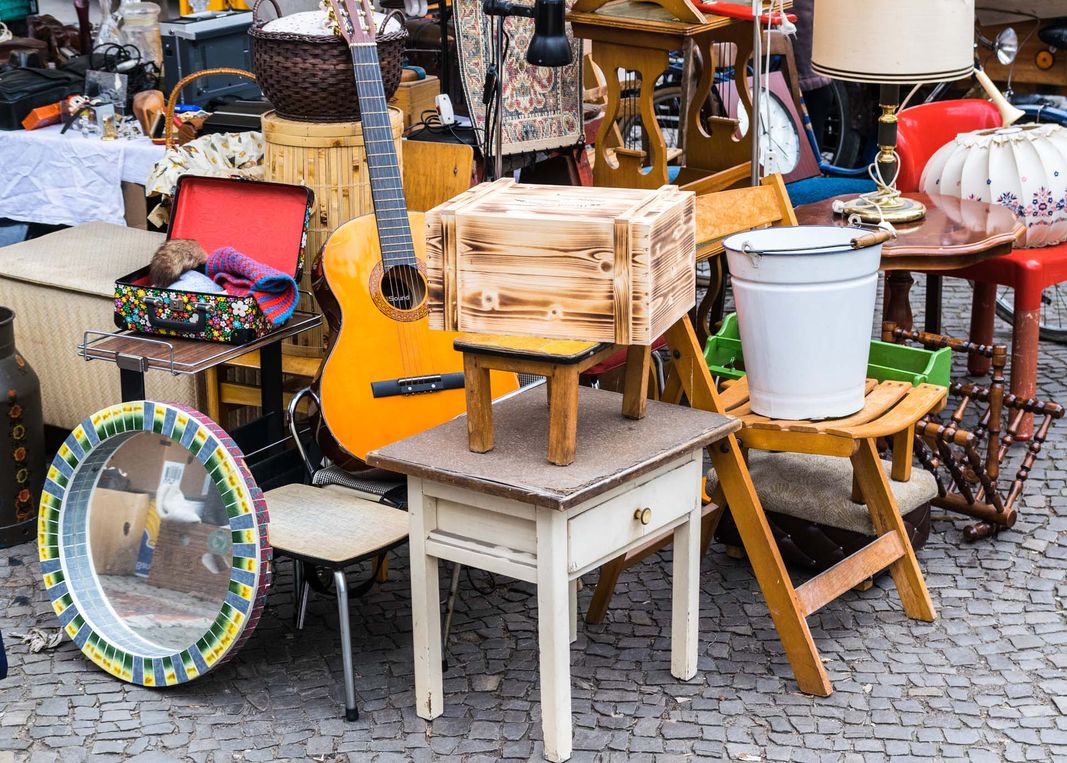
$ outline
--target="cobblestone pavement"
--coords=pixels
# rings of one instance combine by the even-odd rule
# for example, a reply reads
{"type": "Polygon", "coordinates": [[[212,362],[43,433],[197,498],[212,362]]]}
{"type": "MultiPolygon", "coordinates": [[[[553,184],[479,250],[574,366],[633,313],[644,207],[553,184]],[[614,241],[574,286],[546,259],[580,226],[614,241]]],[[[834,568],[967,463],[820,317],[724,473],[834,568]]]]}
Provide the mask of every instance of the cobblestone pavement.
{"type": "MultiPolygon", "coordinates": [[[[655,556],[624,574],[606,624],[581,627],[572,652],[575,761],[710,758],[816,761],[922,758],[1010,761],[1067,759],[1067,578],[1067,426],[1056,429],[1032,478],[1017,527],[995,539],[967,545],[961,538],[962,519],[940,520],[928,545],[919,554],[939,616],[932,625],[906,620],[887,576],[864,593],[851,592],[810,618],[812,629],[835,687],[831,698],[814,698],[799,694],[752,574],[715,545],[702,564],[700,671],[689,684],[673,680],[669,670],[669,563],[655,556]]],[[[13,674],[0,684],[0,761],[129,758],[136,760],[389,760],[541,758],[533,588],[490,578],[479,572],[464,580],[445,684],[445,715],[430,724],[415,716],[406,557],[401,555],[388,583],[352,605],[352,621],[361,721],[346,724],[341,715],[342,672],[333,602],[323,596],[313,600],[305,631],[294,631],[290,568],[283,562],[264,617],[250,642],[232,662],[193,683],[161,691],[121,684],[90,664],[68,640],[53,651],[35,655],[8,641],[13,674]]],[[[0,553],[0,626],[6,636],[32,625],[54,626],[31,543],[0,553]]],[[[1067,348],[1042,344],[1041,394],[1067,401],[1067,348]]],[[[946,325],[961,336],[967,315],[962,285],[947,299],[946,325]]],[[[584,608],[595,581],[591,574],[579,601],[584,608]]]]}

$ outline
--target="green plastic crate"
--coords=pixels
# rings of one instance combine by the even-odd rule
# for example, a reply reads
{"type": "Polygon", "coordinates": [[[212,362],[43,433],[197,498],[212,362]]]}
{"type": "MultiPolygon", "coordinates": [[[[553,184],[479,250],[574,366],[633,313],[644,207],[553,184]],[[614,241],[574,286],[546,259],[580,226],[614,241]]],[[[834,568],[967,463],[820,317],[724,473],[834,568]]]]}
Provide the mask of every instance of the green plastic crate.
{"type": "Polygon", "coordinates": [[[38,7],[36,0],[0,0],[0,22],[16,21],[37,13],[38,7]]]}
{"type": "MultiPolygon", "coordinates": [[[[891,380],[908,382],[914,385],[929,383],[947,387],[950,380],[952,351],[949,347],[933,350],[872,340],[869,357],[868,376],[879,381],[891,380]]],[[[743,356],[736,313],[732,313],[726,316],[719,331],[707,340],[704,352],[705,360],[713,376],[729,379],[739,379],[745,375],[743,356]]]]}

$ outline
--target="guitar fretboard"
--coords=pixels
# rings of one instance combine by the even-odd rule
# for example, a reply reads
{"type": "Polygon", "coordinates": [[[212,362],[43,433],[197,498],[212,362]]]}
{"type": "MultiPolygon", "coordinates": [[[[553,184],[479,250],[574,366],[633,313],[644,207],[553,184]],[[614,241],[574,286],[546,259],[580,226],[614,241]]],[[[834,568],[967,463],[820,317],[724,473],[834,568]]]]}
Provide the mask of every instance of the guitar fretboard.
{"type": "Polygon", "coordinates": [[[415,265],[416,261],[402,182],[382,80],[376,43],[351,45],[351,51],[356,81],[369,176],[383,265],[386,269],[395,265],[415,265]]]}

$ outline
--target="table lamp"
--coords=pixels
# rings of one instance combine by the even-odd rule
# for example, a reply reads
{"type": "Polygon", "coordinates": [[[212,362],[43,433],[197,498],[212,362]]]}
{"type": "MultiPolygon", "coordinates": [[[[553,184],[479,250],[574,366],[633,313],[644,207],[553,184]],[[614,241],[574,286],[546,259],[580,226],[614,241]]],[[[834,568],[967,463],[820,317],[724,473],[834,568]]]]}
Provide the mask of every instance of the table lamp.
{"type": "Polygon", "coordinates": [[[960,79],[971,75],[974,63],[974,0],[816,0],[814,7],[812,65],[813,70],[834,79],[880,85],[879,103],[882,112],[878,122],[877,141],[880,150],[870,172],[878,187],[876,191],[846,202],[842,213],[856,216],[866,222],[905,222],[922,219],[926,208],[917,201],[903,197],[895,186],[898,163],[896,151],[896,112],[899,102],[901,84],[936,83],[960,79]]]}

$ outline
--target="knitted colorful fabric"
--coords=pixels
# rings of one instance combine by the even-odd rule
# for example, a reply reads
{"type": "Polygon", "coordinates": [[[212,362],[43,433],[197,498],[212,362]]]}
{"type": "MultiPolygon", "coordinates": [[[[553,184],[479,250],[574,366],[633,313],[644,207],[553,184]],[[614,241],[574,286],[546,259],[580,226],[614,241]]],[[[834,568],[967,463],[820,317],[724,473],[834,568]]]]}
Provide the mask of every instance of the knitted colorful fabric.
{"type": "Polygon", "coordinates": [[[236,296],[252,295],[266,318],[275,326],[279,326],[289,319],[296,307],[298,295],[297,285],[293,277],[247,256],[229,247],[223,247],[209,254],[206,265],[206,274],[229,293],[236,296]]]}

